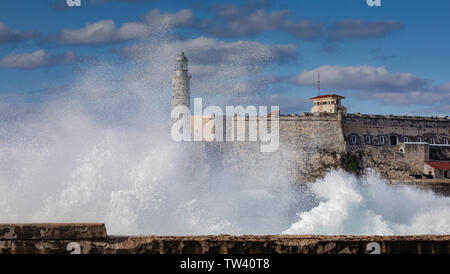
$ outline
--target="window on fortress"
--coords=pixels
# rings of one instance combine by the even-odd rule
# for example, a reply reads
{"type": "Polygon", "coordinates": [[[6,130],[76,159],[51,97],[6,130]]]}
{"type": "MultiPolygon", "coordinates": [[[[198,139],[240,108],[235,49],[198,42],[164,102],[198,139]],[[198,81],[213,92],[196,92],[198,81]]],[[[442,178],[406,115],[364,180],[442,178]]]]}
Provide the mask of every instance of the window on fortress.
{"type": "Polygon", "coordinates": [[[418,137],[417,142],[421,143],[422,142],[422,138],[420,137],[418,137]]]}
{"type": "Polygon", "coordinates": [[[443,143],[447,145],[448,144],[448,140],[449,139],[445,138],[443,139],[443,143]]]}
{"type": "Polygon", "coordinates": [[[384,136],[380,136],[380,142],[381,144],[385,144],[385,140],[384,136]]]}
{"type": "Polygon", "coordinates": [[[408,142],[408,137],[404,137],[403,142],[406,143],[408,142]]]}
{"type": "Polygon", "coordinates": [[[396,146],[398,143],[398,137],[396,136],[392,136],[390,137],[391,145],[396,146]]]}
{"type": "Polygon", "coordinates": [[[366,143],[369,144],[371,143],[371,138],[368,134],[366,137],[366,143]]]}
{"type": "Polygon", "coordinates": [[[352,134],[351,139],[352,144],[356,144],[356,139],[357,141],[356,136],[357,135],[353,135],[352,134]]]}
{"type": "Polygon", "coordinates": [[[431,144],[435,144],[435,139],[433,138],[431,138],[430,142],[431,144]]]}

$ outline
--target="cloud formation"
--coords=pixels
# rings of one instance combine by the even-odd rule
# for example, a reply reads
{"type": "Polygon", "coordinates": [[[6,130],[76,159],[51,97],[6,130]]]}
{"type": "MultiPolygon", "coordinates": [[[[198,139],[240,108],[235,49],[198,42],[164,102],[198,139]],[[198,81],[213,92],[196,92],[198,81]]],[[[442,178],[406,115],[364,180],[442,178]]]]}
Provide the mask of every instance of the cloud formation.
{"type": "Polygon", "coordinates": [[[142,16],[139,21],[148,25],[152,27],[156,27],[156,26],[169,28],[173,27],[186,26],[195,26],[197,19],[193,15],[192,11],[189,9],[183,9],[177,12],[173,13],[165,13],[156,8],[151,10],[142,16]]]}
{"type": "MultiPolygon", "coordinates": [[[[320,71],[321,83],[323,88],[331,92],[346,92],[350,91],[354,92],[355,97],[365,100],[375,100],[384,104],[395,105],[409,105],[434,106],[433,109],[448,110],[448,103],[450,100],[450,82],[435,86],[430,80],[424,79],[408,72],[390,72],[384,67],[362,66],[322,66],[312,70],[304,70],[297,76],[289,80],[293,83],[300,86],[315,86],[317,83],[317,76],[320,71]]],[[[423,108],[428,114],[431,109],[423,108]]]]}
{"type": "Polygon", "coordinates": [[[182,9],[176,12],[162,12],[158,9],[151,10],[133,22],[126,22],[117,28],[113,20],[105,20],[89,24],[79,29],[64,29],[57,33],[50,36],[50,39],[63,44],[82,45],[95,45],[106,44],[130,40],[146,39],[153,33],[157,33],[162,30],[173,29],[181,27],[193,29],[204,35],[220,38],[240,38],[274,31],[288,33],[299,39],[308,40],[323,39],[332,41],[380,38],[394,31],[402,29],[403,25],[395,21],[382,21],[368,22],[360,20],[349,19],[332,23],[320,22],[309,20],[293,20],[291,10],[267,10],[268,1],[252,2],[239,6],[229,4],[212,6],[209,10],[213,15],[202,19],[195,16],[191,9],[182,9]]]}
{"type": "Polygon", "coordinates": [[[241,37],[269,31],[284,31],[293,34],[295,37],[305,39],[314,39],[320,37],[324,23],[317,23],[307,20],[303,20],[296,22],[288,19],[289,10],[269,11],[260,9],[249,11],[245,8],[239,8],[235,6],[229,6],[219,11],[218,11],[215,18],[211,19],[207,19],[203,21],[200,28],[208,34],[217,37],[241,37]]]}
{"type": "Polygon", "coordinates": [[[49,35],[48,40],[55,41],[62,44],[71,45],[100,45],[126,41],[133,40],[142,40],[148,38],[151,34],[166,31],[171,28],[181,26],[188,26],[194,23],[194,19],[191,10],[185,9],[175,13],[161,13],[159,9],[154,9],[143,15],[137,22],[128,22],[124,23],[119,27],[110,19],[87,24],[83,27],[79,29],[64,29],[56,33],[49,35]]]}
{"type": "Polygon", "coordinates": [[[21,42],[27,40],[36,39],[41,35],[37,32],[29,31],[22,31],[16,30],[12,28],[1,22],[0,23],[0,44],[15,43],[21,42]]]}
{"type": "Polygon", "coordinates": [[[331,40],[357,39],[361,39],[380,38],[394,31],[400,30],[404,27],[401,23],[394,21],[384,21],[368,22],[360,20],[347,19],[335,23],[330,25],[327,36],[331,40]]]}
{"type": "Polygon", "coordinates": [[[43,67],[48,67],[56,65],[65,64],[69,64],[75,62],[77,58],[74,52],[70,51],[62,54],[52,55],[43,50],[38,50],[31,53],[17,54],[13,53],[4,57],[0,61],[0,68],[26,69],[33,69],[43,67]]]}
{"type": "Polygon", "coordinates": [[[248,2],[242,6],[230,5],[219,5],[212,9],[216,16],[203,20],[197,27],[209,35],[217,37],[242,37],[270,31],[276,31],[288,33],[299,39],[310,40],[324,38],[331,41],[342,40],[350,40],[380,38],[392,32],[404,28],[403,24],[395,21],[381,21],[369,22],[361,20],[352,19],[348,19],[336,22],[316,22],[309,20],[291,20],[292,12],[288,10],[267,11],[270,1],[263,1],[261,2],[248,2]]]}
{"type": "Polygon", "coordinates": [[[293,80],[296,84],[301,85],[315,86],[317,83],[317,76],[320,71],[322,86],[325,88],[332,88],[348,90],[379,91],[408,91],[416,89],[426,89],[430,85],[430,81],[415,76],[411,73],[396,73],[390,72],[384,67],[362,66],[331,66],[325,65],[312,70],[305,70],[293,80]]]}
{"type": "Polygon", "coordinates": [[[57,33],[49,36],[50,40],[56,41],[62,44],[79,45],[94,45],[105,44],[122,41],[142,39],[148,36],[151,31],[147,25],[133,22],[125,23],[121,26],[117,28],[113,20],[104,20],[91,24],[86,24],[86,26],[80,29],[72,30],[74,29],[64,29],[57,33]]]}

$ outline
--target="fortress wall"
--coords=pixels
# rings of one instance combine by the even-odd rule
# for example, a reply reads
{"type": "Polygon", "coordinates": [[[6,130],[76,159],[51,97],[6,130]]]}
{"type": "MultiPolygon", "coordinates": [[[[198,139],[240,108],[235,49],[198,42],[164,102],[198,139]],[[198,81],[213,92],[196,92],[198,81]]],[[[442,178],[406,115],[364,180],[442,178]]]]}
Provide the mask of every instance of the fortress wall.
{"type": "MultiPolygon", "coordinates": [[[[322,114],[320,115],[304,115],[280,116],[279,125],[279,147],[277,151],[267,153],[261,152],[261,144],[259,141],[255,142],[214,142],[205,144],[205,151],[208,151],[209,156],[220,160],[222,164],[232,169],[234,168],[233,172],[245,174],[252,172],[258,173],[268,169],[279,173],[279,175],[290,181],[301,182],[308,182],[313,181],[318,177],[324,175],[327,168],[336,168],[341,166],[341,158],[346,152],[346,148],[342,132],[341,122],[337,115],[329,114],[322,114]],[[239,158],[239,164],[229,162],[234,161],[239,158]]],[[[248,120],[245,125],[248,129],[248,120]]],[[[248,140],[248,134],[246,134],[246,140],[248,140]]]]}
{"type": "Polygon", "coordinates": [[[297,158],[295,159],[298,173],[296,174],[298,179],[303,179],[307,181],[313,181],[318,177],[323,176],[328,168],[336,168],[341,167],[342,162],[341,158],[346,152],[346,148],[342,131],[341,122],[336,115],[320,114],[322,115],[306,115],[290,117],[280,117],[280,150],[288,152],[291,151],[297,151],[297,158]]]}
{"type": "Polygon", "coordinates": [[[385,177],[390,179],[407,178],[412,174],[422,174],[423,164],[422,165],[422,171],[420,168],[420,164],[417,166],[413,165],[411,160],[406,154],[382,147],[370,147],[368,146],[363,148],[359,148],[352,150],[352,154],[355,155],[358,161],[358,166],[361,171],[371,168],[385,177]]]}
{"type": "Polygon", "coordinates": [[[371,136],[371,145],[378,146],[390,146],[390,136],[398,136],[398,143],[403,142],[403,138],[407,137],[409,142],[416,142],[420,136],[423,142],[431,142],[431,138],[435,139],[436,143],[442,144],[445,138],[450,142],[450,120],[446,118],[430,117],[397,116],[367,115],[347,114],[343,120],[343,129],[345,138],[349,146],[366,146],[365,138],[366,134],[371,136]],[[352,145],[351,138],[353,134],[357,136],[357,143],[352,145]],[[385,136],[385,143],[380,142],[380,136],[385,136]]]}
{"type": "Polygon", "coordinates": [[[8,224],[0,226],[0,254],[144,254],[366,254],[374,252],[380,254],[448,254],[450,250],[450,236],[438,235],[404,236],[347,236],[283,235],[256,236],[252,235],[240,236],[220,235],[198,236],[107,236],[104,224],[8,224]]]}
{"type": "MultiPolygon", "coordinates": [[[[423,162],[430,159],[430,152],[424,144],[409,144],[405,146],[403,142],[406,136],[409,142],[417,142],[420,136],[423,142],[431,142],[431,137],[438,143],[443,143],[445,138],[450,141],[450,122],[447,118],[427,117],[393,116],[369,115],[362,115],[350,114],[345,117],[343,121],[343,129],[345,138],[348,145],[348,150],[356,155],[360,169],[372,168],[390,179],[407,178],[412,174],[423,174],[423,162]],[[398,145],[391,145],[391,136],[396,136],[398,139],[398,145]],[[371,144],[366,144],[365,135],[371,136],[371,144]],[[351,138],[352,134],[357,136],[357,143],[353,144],[351,138]],[[384,136],[385,141],[384,145],[380,141],[380,136],[384,136]],[[404,153],[400,152],[401,148],[404,153]]],[[[447,150],[442,145],[438,148],[434,149],[431,157],[438,157],[445,158],[447,150]]]]}
{"type": "MultiPolygon", "coordinates": [[[[283,115],[279,117],[279,147],[276,152],[262,153],[260,142],[248,142],[248,130],[245,136],[246,141],[220,142],[204,143],[203,148],[208,162],[224,166],[235,174],[249,175],[256,175],[267,174],[267,170],[273,171],[273,177],[278,176],[288,181],[304,183],[314,181],[325,174],[327,168],[339,168],[343,165],[342,157],[351,151],[356,157],[360,171],[371,167],[385,176],[392,179],[409,177],[410,174],[421,174],[423,169],[423,161],[426,157],[424,153],[399,152],[404,136],[408,137],[408,141],[416,141],[418,136],[422,137],[424,142],[434,138],[438,142],[443,142],[444,138],[449,138],[450,122],[447,118],[398,116],[364,115],[349,114],[341,117],[337,114],[321,113],[306,113],[301,115],[283,115]],[[399,145],[395,146],[390,145],[390,136],[398,136],[399,145]],[[358,137],[356,145],[351,144],[351,137],[354,133],[358,137]],[[368,133],[371,137],[372,144],[365,144],[365,137],[368,133]],[[385,138],[385,144],[379,144],[379,138],[382,134],[385,138]]],[[[439,146],[430,153],[441,160],[449,159],[449,150],[444,146],[439,146]]],[[[248,119],[242,126],[248,129],[248,119]]]]}

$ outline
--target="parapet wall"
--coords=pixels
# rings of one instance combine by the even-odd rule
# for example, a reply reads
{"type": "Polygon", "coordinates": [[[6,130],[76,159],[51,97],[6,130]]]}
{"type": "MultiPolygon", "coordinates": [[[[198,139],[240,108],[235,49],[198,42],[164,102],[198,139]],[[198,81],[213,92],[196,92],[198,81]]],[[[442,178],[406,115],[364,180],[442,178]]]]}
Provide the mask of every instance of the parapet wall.
{"type": "Polygon", "coordinates": [[[210,236],[107,236],[104,224],[30,224],[24,225],[9,224],[0,226],[0,254],[151,254],[367,254],[371,253],[386,254],[448,254],[450,250],[450,236],[446,235],[396,236],[321,236],[307,235],[289,236],[285,235],[255,236],[251,235],[241,236],[220,235],[210,236]]]}

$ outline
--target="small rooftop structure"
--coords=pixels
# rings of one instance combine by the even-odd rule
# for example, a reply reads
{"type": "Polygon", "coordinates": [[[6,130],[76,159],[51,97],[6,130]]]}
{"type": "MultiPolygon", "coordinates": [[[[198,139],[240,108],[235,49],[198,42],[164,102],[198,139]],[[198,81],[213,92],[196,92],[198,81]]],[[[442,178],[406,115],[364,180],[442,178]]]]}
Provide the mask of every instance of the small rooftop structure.
{"type": "Polygon", "coordinates": [[[427,161],[426,164],[435,169],[444,170],[450,170],[450,162],[447,161],[443,162],[435,162],[427,161]]]}
{"type": "Polygon", "coordinates": [[[331,95],[320,95],[309,99],[313,100],[327,98],[336,98],[345,99],[345,97],[339,95],[333,94],[329,94],[331,95]]]}
{"type": "Polygon", "coordinates": [[[331,95],[322,95],[311,98],[309,99],[313,101],[313,107],[311,110],[312,113],[337,113],[341,111],[343,113],[341,114],[346,114],[347,109],[341,104],[341,100],[346,98],[344,97],[339,95],[333,94],[329,94],[331,95]]]}
{"type": "Polygon", "coordinates": [[[439,179],[450,178],[450,161],[435,162],[427,161],[425,163],[424,172],[426,175],[430,175],[434,177],[432,178],[439,179]]]}

